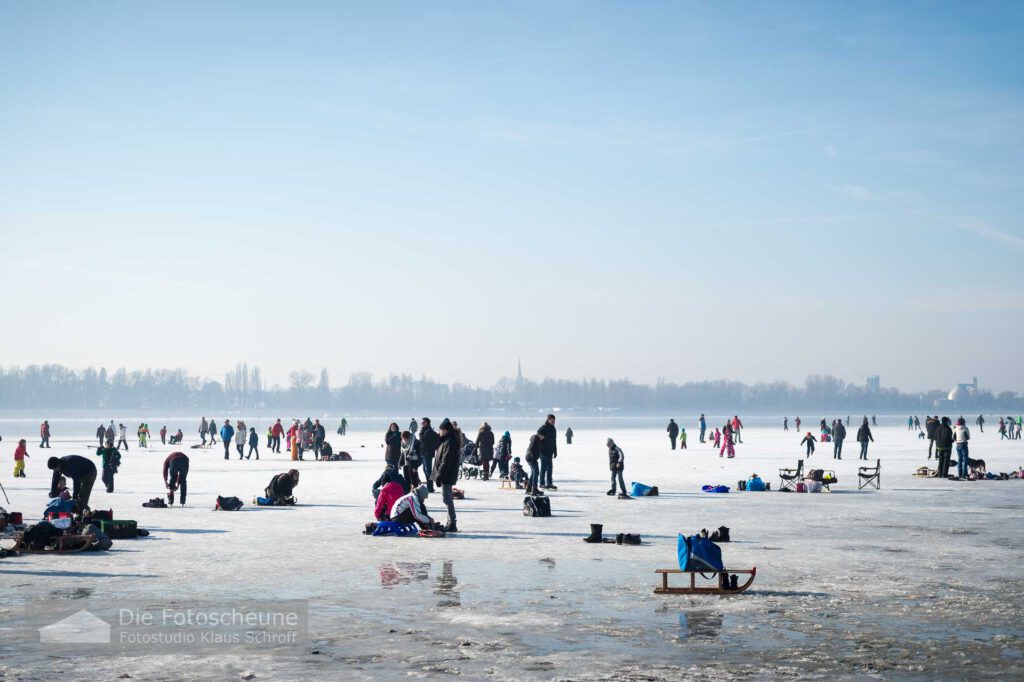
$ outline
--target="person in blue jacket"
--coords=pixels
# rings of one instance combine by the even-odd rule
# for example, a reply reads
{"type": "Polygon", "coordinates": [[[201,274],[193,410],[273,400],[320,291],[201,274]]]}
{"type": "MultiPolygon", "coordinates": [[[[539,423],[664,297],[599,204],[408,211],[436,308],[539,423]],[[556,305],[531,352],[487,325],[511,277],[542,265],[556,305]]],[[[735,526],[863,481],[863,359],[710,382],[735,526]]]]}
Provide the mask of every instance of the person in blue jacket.
{"type": "Polygon", "coordinates": [[[233,427],[230,424],[229,420],[226,419],[220,430],[220,434],[224,447],[224,458],[229,460],[229,451],[231,439],[233,438],[235,431],[233,427]]]}
{"type": "Polygon", "coordinates": [[[700,433],[699,438],[699,443],[705,443],[706,422],[705,415],[702,413],[699,420],[700,433]]]}
{"type": "Polygon", "coordinates": [[[746,483],[746,491],[766,491],[766,486],[762,479],[755,473],[753,473],[746,483]]]}

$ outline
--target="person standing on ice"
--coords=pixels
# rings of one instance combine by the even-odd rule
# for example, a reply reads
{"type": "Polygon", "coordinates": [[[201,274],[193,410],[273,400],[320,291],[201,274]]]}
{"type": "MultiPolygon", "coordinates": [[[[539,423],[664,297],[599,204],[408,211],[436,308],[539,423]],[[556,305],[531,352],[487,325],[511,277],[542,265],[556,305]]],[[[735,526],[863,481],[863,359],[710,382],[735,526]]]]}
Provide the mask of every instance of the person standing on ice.
{"type": "Polygon", "coordinates": [[[224,458],[225,460],[229,459],[229,453],[231,440],[235,433],[235,429],[230,424],[229,420],[225,419],[224,423],[220,430],[220,434],[224,448],[224,458]]]}
{"type": "Polygon", "coordinates": [[[203,417],[200,424],[199,429],[199,434],[201,438],[201,444],[205,446],[206,442],[206,438],[208,433],[208,425],[207,420],[203,417]]]}
{"type": "Polygon", "coordinates": [[[161,444],[164,445],[166,444],[167,427],[165,425],[161,428],[160,432],[161,444]]]}
{"type": "Polygon", "coordinates": [[[256,459],[259,460],[258,444],[259,444],[259,437],[254,427],[251,427],[248,436],[249,452],[245,459],[250,459],[255,452],[256,455],[256,459]]]}
{"type": "Polygon", "coordinates": [[[787,432],[789,431],[788,419],[787,415],[785,418],[784,416],[784,431],[787,432]]]}
{"type": "Polygon", "coordinates": [[[238,420],[235,426],[236,442],[236,450],[238,453],[240,461],[244,456],[244,450],[248,434],[248,430],[246,425],[243,420],[238,420]]]}
{"type": "Polygon", "coordinates": [[[273,443],[269,449],[276,453],[280,453],[281,440],[284,435],[284,429],[279,418],[278,418],[272,428],[273,443]]]}
{"type": "Polygon", "coordinates": [[[871,419],[872,425],[873,427],[877,427],[877,422],[876,415],[872,415],[871,419]]]}
{"type": "Polygon", "coordinates": [[[102,447],[105,439],[106,429],[102,424],[97,428],[96,435],[98,442],[98,446],[102,447]]]}
{"type": "Polygon", "coordinates": [[[713,448],[716,449],[720,447],[721,443],[721,434],[720,430],[716,427],[715,431],[711,440],[713,448]]]}
{"type": "Polygon", "coordinates": [[[956,425],[953,430],[954,440],[958,459],[957,463],[958,477],[962,480],[968,479],[969,446],[968,442],[971,435],[963,417],[959,417],[956,425]]]}
{"type": "Polygon", "coordinates": [[[735,415],[732,421],[732,431],[735,437],[735,442],[742,443],[742,439],[741,434],[743,427],[743,425],[737,414],[735,415]]]}
{"type": "Polygon", "coordinates": [[[118,438],[117,449],[120,450],[122,443],[126,452],[129,450],[128,445],[126,438],[126,428],[124,424],[118,423],[118,438]]]}
{"type": "Polygon", "coordinates": [[[926,435],[929,442],[928,455],[928,459],[932,458],[936,430],[940,423],[938,416],[937,414],[934,418],[926,415],[925,428],[926,435]]]}
{"type": "Polygon", "coordinates": [[[539,429],[536,434],[532,435],[529,441],[527,450],[525,454],[525,459],[530,468],[530,472],[527,483],[526,492],[527,495],[544,495],[539,488],[539,461],[542,455],[544,437],[539,429]]]}
{"type": "Polygon", "coordinates": [[[666,430],[670,439],[671,450],[676,450],[676,442],[678,437],[679,429],[678,425],[675,423],[674,419],[671,418],[666,430]]]}
{"type": "Polygon", "coordinates": [[[722,443],[719,456],[721,458],[724,453],[728,452],[728,458],[734,458],[735,454],[735,450],[732,435],[732,428],[731,423],[727,421],[721,431],[722,443]]]}
{"type": "Polygon", "coordinates": [[[699,429],[700,427],[699,442],[701,443],[705,443],[706,425],[706,419],[704,414],[702,413],[699,419],[699,429]]]}
{"type": "Polygon", "coordinates": [[[570,427],[565,430],[566,445],[571,445],[574,436],[574,430],[570,427]]]}
{"type": "Polygon", "coordinates": [[[815,443],[817,439],[813,436],[811,432],[807,432],[804,438],[801,442],[801,446],[806,445],[806,457],[808,458],[814,453],[815,447],[815,443]]]}
{"type": "Polygon", "coordinates": [[[491,465],[494,455],[495,436],[491,427],[487,422],[482,423],[475,441],[478,451],[482,469],[481,480],[489,480],[490,475],[491,465]]]}
{"type": "Polygon", "coordinates": [[[873,442],[873,437],[869,425],[868,418],[865,416],[862,424],[858,430],[857,435],[857,440],[860,445],[860,455],[859,459],[866,461],[869,442],[873,442]]]}
{"type": "Polygon", "coordinates": [[[545,422],[540,428],[538,432],[543,434],[542,447],[542,454],[540,462],[540,487],[550,490],[558,490],[553,481],[553,459],[557,457],[557,443],[556,418],[554,414],[548,414],[545,422]]]}
{"type": "Polygon", "coordinates": [[[347,420],[344,416],[340,423],[339,429],[338,431],[339,435],[345,436],[347,432],[347,424],[348,424],[347,420]]]}
{"type": "Polygon", "coordinates": [[[417,438],[419,443],[420,457],[422,461],[424,477],[427,482],[429,492],[434,492],[433,474],[433,463],[439,443],[439,438],[437,433],[432,428],[430,418],[425,417],[421,419],[420,428],[417,438]]]}
{"type": "Polygon", "coordinates": [[[50,436],[50,427],[47,420],[44,420],[40,427],[40,431],[41,441],[40,448],[50,448],[49,442],[50,436]]]}
{"type": "Polygon", "coordinates": [[[501,478],[505,479],[509,477],[509,467],[508,463],[512,456],[512,444],[509,430],[506,431],[498,441],[495,461],[492,465],[492,476],[495,464],[497,465],[501,478]]]}
{"type": "Polygon", "coordinates": [[[314,452],[316,460],[319,460],[323,445],[325,441],[326,433],[324,426],[316,418],[313,425],[314,452]]]}
{"type": "Polygon", "coordinates": [[[401,434],[397,423],[391,422],[385,434],[385,464],[398,469],[401,457],[401,434]]]}
{"type": "Polygon", "coordinates": [[[107,493],[114,493],[114,477],[118,469],[120,461],[120,453],[114,446],[113,442],[108,441],[105,447],[98,448],[96,452],[96,456],[101,457],[101,462],[102,472],[101,479],[105,486],[107,493]]]}
{"type": "Polygon", "coordinates": [[[163,478],[165,487],[167,491],[168,503],[173,506],[176,491],[180,490],[180,504],[184,506],[186,502],[187,488],[187,479],[190,462],[188,456],[181,452],[171,452],[163,463],[163,478]]]}
{"type": "Polygon", "coordinates": [[[799,431],[801,427],[801,420],[799,416],[797,416],[794,421],[795,427],[796,430],[799,431]]]}
{"type": "Polygon", "coordinates": [[[976,421],[976,424],[979,428],[979,432],[983,434],[983,428],[985,421],[983,415],[979,415],[976,421]]]}
{"type": "Polygon", "coordinates": [[[18,477],[22,478],[26,477],[25,472],[25,464],[24,460],[26,457],[30,457],[27,452],[27,443],[26,439],[20,439],[14,453],[14,459],[15,463],[14,470],[14,477],[18,478],[18,477]]]}
{"type": "Polygon", "coordinates": [[[841,459],[843,443],[847,434],[846,429],[841,419],[837,419],[833,432],[834,442],[834,459],[841,459]]]}
{"type": "Polygon", "coordinates": [[[680,433],[679,439],[680,449],[684,450],[687,449],[687,434],[685,428],[681,428],[680,433]]]}
{"type": "Polygon", "coordinates": [[[624,463],[624,453],[615,443],[613,439],[609,437],[606,442],[608,448],[609,466],[611,473],[611,488],[606,494],[613,497],[616,493],[617,487],[622,491],[618,496],[621,499],[631,499],[626,489],[623,477],[624,463]]]}
{"type": "Polygon", "coordinates": [[[937,461],[938,478],[948,478],[949,469],[954,436],[949,417],[942,417],[941,421],[935,429],[935,453],[937,461]]]}
{"type": "Polygon", "coordinates": [[[454,533],[458,532],[455,506],[452,492],[452,488],[458,479],[461,449],[458,435],[449,419],[445,418],[438,428],[439,446],[437,452],[437,465],[433,470],[434,483],[442,488],[442,498],[448,512],[448,521],[444,529],[448,533],[454,533]]]}

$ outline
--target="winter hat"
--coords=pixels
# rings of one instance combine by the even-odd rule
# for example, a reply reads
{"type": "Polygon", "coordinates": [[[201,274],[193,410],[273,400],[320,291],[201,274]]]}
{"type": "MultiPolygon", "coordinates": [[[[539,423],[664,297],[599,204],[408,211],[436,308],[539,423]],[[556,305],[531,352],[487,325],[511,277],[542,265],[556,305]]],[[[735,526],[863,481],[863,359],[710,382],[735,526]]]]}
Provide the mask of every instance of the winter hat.
{"type": "Polygon", "coordinates": [[[427,498],[429,494],[429,489],[426,484],[422,484],[417,487],[415,491],[416,495],[421,502],[424,502],[427,498]]]}
{"type": "Polygon", "coordinates": [[[454,429],[451,422],[448,418],[445,418],[439,426],[439,430],[444,430],[453,431],[454,429]]]}
{"type": "Polygon", "coordinates": [[[504,438],[510,438],[510,433],[509,431],[505,431],[503,435],[504,438]]]}
{"type": "Polygon", "coordinates": [[[612,446],[615,445],[615,444],[612,438],[609,437],[606,442],[607,447],[608,446],[612,446]]]}

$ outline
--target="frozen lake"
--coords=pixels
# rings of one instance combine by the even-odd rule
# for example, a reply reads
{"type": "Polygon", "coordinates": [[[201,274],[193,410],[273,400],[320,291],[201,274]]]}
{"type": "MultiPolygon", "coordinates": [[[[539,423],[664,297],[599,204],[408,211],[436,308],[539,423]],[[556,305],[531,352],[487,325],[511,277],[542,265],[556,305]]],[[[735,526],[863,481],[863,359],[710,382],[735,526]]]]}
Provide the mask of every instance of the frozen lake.
{"type": "MultiPolygon", "coordinates": [[[[296,655],[154,656],[65,658],[0,646],[0,679],[138,679],[371,679],[457,675],[470,679],[744,679],[774,677],[864,679],[1019,678],[1024,670],[1024,513],[1024,481],[956,482],[911,477],[912,470],[926,463],[927,444],[899,425],[878,427],[869,457],[883,461],[882,491],[857,491],[856,417],[842,462],[831,460],[831,446],[821,445],[809,464],[836,470],[840,482],[833,494],[700,493],[702,483],[734,485],[754,471],[778,487],[777,469],[801,459],[800,434],[767,427],[747,428],[734,460],[721,460],[690,428],[690,449],[670,451],[661,421],[646,430],[605,420],[598,429],[575,420],[576,440],[556,459],[552,518],[523,518],[521,493],[499,489],[498,481],[465,481],[466,501],[458,501],[460,534],[443,539],[366,537],[360,531],[373,514],[370,486],[383,468],[382,426],[328,438],[337,450],[352,452],[355,462],[301,462],[297,508],[245,508],[239,513],[211,512],[217,494],[238,496],[249,503],[274,474],[294,466],[281,455],[254,461],[223,460],[222,449],[192,451],[188,507],[150,510],[140,503],[162,493],[161,466],[169,446],[137,450],[134,438],[110,496],[97,483],[92,505],[138,521],[152,536],[118,543],[108,553],[0,558],[5,589],[0,599],[0,638],[14,642],[29,606],[41,600],[168,601],[266,598],[310,600],[311,642],[296,655]],[[727,566],[759,568],[753,588],[739,596],[664,597],[654,595],[655,568],[674,566],[676,533],[730,526],[733,542],[722,546],[727,566]],[[660,486],[661,497],[622,501],[608,497],[607,436],[613,436],[626,453],[625,479],[660,486]],[[590,523],[604,523],[606,533],[639,532],[645,540],[641,547],[585,544],[590,523]]],[[[40,451],[31,437],[26,479],[1,476],[14,509],[35,520],[43,508],[49,484],[46,455],[92,454],[94,425],[74,437],[57,428],[52,450],[40,451]]],[[[1024,464],[1024,441],[999,441],[992,427],[983,435],[972,429],[972,457],[985,459],[990,471],[1008,471],[1024,464]]],[[[530,431],[514,420],[514,454],[522,455],[530,431]]],[[[8,466],[17,436],[8,423],[0,447],[8,466]]],[[[427,506],[436,517],[445,518],[439,495],[432,495],[427,506]]],[[[182,422],[188,445],[196,428],[182,422]]],[[[499,434],[506,426],[496,418],[490,422],[499,434]]],[[[460,420],[468,435],[478,424],[460,420]]]]}

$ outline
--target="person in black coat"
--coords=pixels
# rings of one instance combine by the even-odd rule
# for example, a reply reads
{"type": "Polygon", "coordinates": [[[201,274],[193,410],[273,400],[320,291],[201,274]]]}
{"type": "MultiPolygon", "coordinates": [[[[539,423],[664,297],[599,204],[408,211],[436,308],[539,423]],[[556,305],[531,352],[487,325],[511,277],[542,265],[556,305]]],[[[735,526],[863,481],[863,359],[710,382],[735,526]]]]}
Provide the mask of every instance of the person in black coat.
{"type": "Polygon", "coordinates": [[[674,420],[675,419],[671,419],[666,429],[670,439],[671,445],[671,449],[674,450],[676,449],[676,442],[678,437],[679,431],[679,427],[674,420]]]}
{"type": "Polygon", "coordinates": [[[940,423],[937,416],[933,417],[926,415],[925,426],[925,430],[926,436],[929,442],[928,459],[932,458],[936,437],[936,430],[940,423]]]}
{"type": "Polygon", "coordinates": [[[859,459],[866,460],[869,442],[873,442],[873,438],[867,417],[865,416],[862,424],[858,430],[857,435],[857,440],[860,444],[860,455],[859,459]]]}
{"type": "Polygon", "coordinates": [[[282,500],[287,500],[293,496],[293,491],[299,481],[299,471],[293,469],[288,472],[282,473],[275,476],[265,490],[265,496],[275,501],[282,500]]]}
{"type": "Polygon", "coordinates": [[[431,419],[422,417],[421,426],[417,440],[419,444],[419,452],[423,465],[424,475],[427,481],[429,492],[434,492],[434,488],[432,475],[433,467],[433,463],[439,442],[439,438],[436,432],[431,428],[431,419]]]}
{"type": "Polygon", "coordinates": [[[380,489],[389,482],[396,482],[401,486],[405,494],[410,493],[410,485],[402,474],[394,467],[390,465],[386,465],[385,470],[377,481],[372,485],[372,494],[375,500],[378,497],[380,489]]]}
{"type": "Polygon", "coordinates": [[[50,456],[47,466],[53,473],[49,497],[53,498],[59,495],[58,484],[62,476],[69,478],[73,481],[73,492],[72,499],[77,503],[79,511],[83,512],[88,508],[88,504],[97,475],[97,470],[95,464],[87,458],[77,455],[69,455],[59,458],[50,456]]]}
{"type": "Polygon", "coordinates": [[[484,422],[479,431],[475,443],[477,447],[482,468],[482,480],[488,480],[490,474],[491,464],[494,454],[495,437],[491,427],[488,423],[484,422]]]}
{"type": "Polygon", "coordinates": [[[841,419],[836,421],[833,433],[834,443],[834,459],[841,459],[843,442],[846,436],[846,429],[841,419]]]}
{"type": "Polygon", "coordinates": [[[566,444],[571,446],[574,433],[571,427],[568,427],[565,432],[566,444]]]}
{"type": "Polygon", "coordinates": [[[401,434],[397,423],[391,422],[385,435],[385,461],[387,465],[398,467],[401,459],[401,434]]]}
{"type": "Polygon", "coordinates": [[[552,490],[559,489],[553,483],[553,459],[557,457],[557,433],[555,425],[556,419],[555,415],[548,414],[545,422],[538,430],[538,434],[542,435],[540,466],[540,487],[552,490]]]}
{"type": "Polygon", "coordinates": [[[437,452],[436,466],[433,471],[434,483],[442,487],[442,498],[448,510],[448,522],[445,527],[446,532],[458,532],[455,507],[453,502],[452,487],[457,482],[460,462],[460,440],[459,435],[447,417],[438,428],[439,445],[437,452]]]}
{"type": "Polygon", "coordinates": [[[943,417],[940,423],[936,426],[934,431],[935,453],[937,461],[938,477],[943,478],[947,478],[949,474],[949,469],[954,436],[949,417],[943,417]]]}

